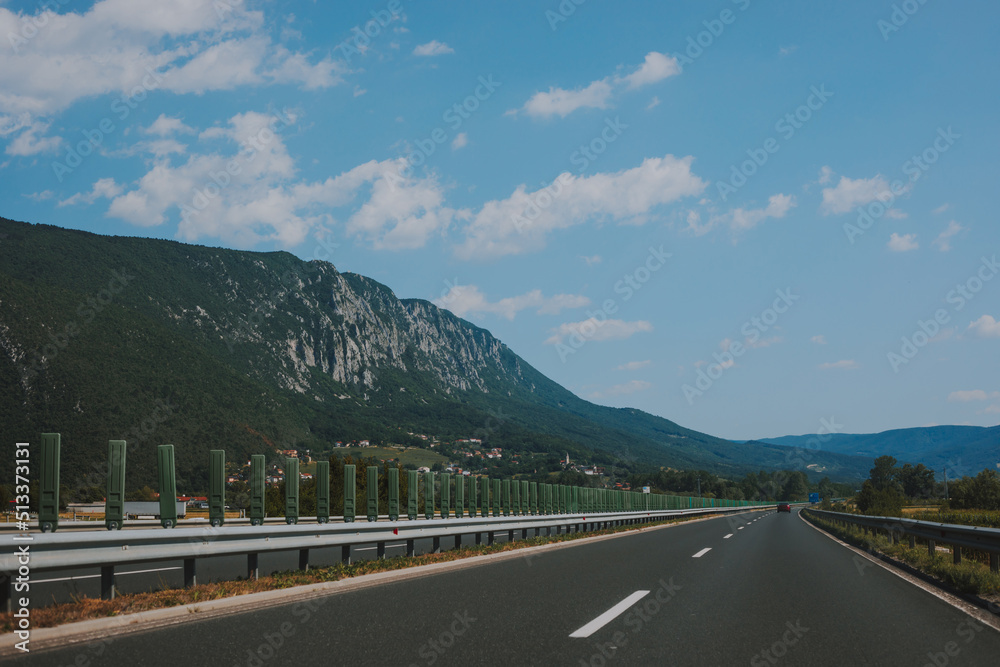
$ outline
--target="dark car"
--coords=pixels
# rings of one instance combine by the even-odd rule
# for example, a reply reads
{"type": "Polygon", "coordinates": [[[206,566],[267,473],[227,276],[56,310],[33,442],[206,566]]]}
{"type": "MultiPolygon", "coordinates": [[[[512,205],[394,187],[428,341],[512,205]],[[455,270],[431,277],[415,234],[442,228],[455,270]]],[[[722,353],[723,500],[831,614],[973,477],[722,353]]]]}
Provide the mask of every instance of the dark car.
{"type": "Polygon", "coordinates": [[[779,503],[777,506],[777,512],[791,512],[791,505],[788,503],[779,503]]]}

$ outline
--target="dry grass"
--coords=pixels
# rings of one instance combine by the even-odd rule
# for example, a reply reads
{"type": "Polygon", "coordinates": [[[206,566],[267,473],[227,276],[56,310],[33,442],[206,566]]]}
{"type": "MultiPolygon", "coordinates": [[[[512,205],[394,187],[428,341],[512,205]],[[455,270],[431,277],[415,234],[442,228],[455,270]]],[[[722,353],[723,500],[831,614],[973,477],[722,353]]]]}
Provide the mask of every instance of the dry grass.
{"type": "MultiPolygon", "coordinates": [[[[467,546],[442,553],[356,562],[348,565],[342,563],[306,571],[296,570],[279,572],[254,580],[245,579],[205,584],[185,589],[173,589],[117,596],[113,601],[84,597],[74,601],[31,610],[32,626],[36,628],[52,627],[78,621],[105,617],[120,616],[139,612],[310,584],[336,581],[347,578],[449,561],[602,535],[606,535],[706,517],[680,517],[649,523],[581,533],[564,534],[484,545],[467,546]]],[[[0,632],[10,632],[14,629],[12,613],[0,613],[0,632]]]]}

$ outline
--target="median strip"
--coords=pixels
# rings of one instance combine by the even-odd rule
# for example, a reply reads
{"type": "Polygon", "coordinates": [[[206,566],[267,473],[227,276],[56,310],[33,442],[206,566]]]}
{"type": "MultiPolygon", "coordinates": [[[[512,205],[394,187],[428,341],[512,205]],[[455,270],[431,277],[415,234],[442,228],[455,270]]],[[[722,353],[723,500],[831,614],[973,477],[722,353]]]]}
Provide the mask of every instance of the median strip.
{"type": "Polygon", "coordinates": [[[620,615],[645,596],[649,594],[649,590],[641,590],[634,593],[605,612],[590,622],[580,628],[569,635],[572,638],[587,638],[620,615]]]}

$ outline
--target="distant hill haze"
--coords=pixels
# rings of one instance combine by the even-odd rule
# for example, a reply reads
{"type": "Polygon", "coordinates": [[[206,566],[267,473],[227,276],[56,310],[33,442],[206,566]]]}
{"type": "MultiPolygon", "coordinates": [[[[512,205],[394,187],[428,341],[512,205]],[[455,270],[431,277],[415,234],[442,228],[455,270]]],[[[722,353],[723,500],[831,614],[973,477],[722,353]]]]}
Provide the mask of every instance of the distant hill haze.
{"type": "MultiPolygon", "coordinates": [[[[943,481],[945,468],[949,479],[965,476],[974,476],[983,469],[997,470],[1000,466],[1000,426],[988,427],[964,426],[935,426],[884,431],[876,434],[831,434],[822,436],[822,449],[828,452],[872,459],[884,455],[891,455],[902,462],[921,463],[934,470],[938,479],[943,481]]],[[[764,439],[763,442],[791,447],[801,447],[818,437],[813,435],[803,435],[764,439]]]]}
{"type": "Polygon", "coordinates": [[[846,481],[866,476],[871,459],[761,443],[740,444],[701,433],[638,410],[603,407],[584,401],[534,369],[489,332],[423,300],[397,298],[389,288],[363,276],[339,271],[328,262],[302,260],[285,252],[258,253],[190,245],[160,240],[106,236],[0,219],[0,425],[4,434],[0,452],[10,461],[15,440],[35,441],[46,430],[63,433],[63,483],[102,486],[108,439],[126,439],[129,484],[155,484],[155,445],[175,444],[179,489],[206,488],[208,449],[224,448],[230,461],[245,462],[250,454],[292,449],[326,450],[335,441],[405,442],[411,433],[481,438],[486,446],[545,456],[554,463],[569,453],[573,460],[629,469],[644,465],[707,470],[733,478],[757,470],[794,469],[846,481]]]}

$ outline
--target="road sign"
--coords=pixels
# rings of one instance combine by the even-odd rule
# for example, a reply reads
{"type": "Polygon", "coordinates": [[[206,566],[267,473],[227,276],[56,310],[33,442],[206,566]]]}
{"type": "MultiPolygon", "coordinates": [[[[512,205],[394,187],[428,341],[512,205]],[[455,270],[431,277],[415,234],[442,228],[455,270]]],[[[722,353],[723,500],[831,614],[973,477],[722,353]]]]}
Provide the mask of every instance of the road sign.
{"type": "Polygon", "coordinates": [[[810,493],[809,496],[809,502],[812,503],[816,503],[820,502],[819,494],[817,493],[810,493]]]}

